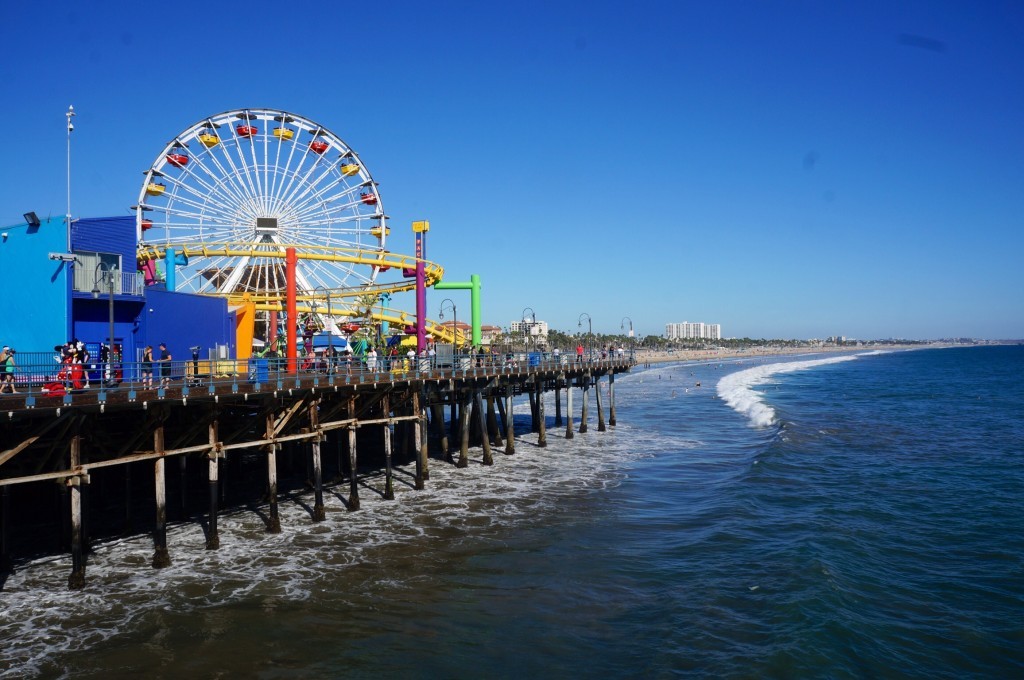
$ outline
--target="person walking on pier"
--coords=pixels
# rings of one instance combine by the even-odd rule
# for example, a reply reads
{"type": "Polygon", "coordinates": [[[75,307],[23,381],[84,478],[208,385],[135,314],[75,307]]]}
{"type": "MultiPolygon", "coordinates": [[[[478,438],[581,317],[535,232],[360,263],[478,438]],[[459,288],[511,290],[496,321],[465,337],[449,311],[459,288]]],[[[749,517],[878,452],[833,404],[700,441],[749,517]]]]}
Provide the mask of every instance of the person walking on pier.
{"type": "Polygon", "coordinates": [[[161,363],[161,368],[160,372],[161,378],[160,387],[169,387],[171,372],[171,362],[173,358],[165,343],[160,343],[160,356],[159,363],[161,363]]]}
{"type": "Polygon", "coordinates": [[[577,363],[582,363],[584,356],[584,348],[582,343],[578,343],[576,349],[576,359],[577,363]]]}
{"type": "Polygon", "coordinates": [[[15,350],[4,346],[0,353],[0,393],[4,393],[9,386],[11,394],[16,394],[14,378],[15,364],[14,355],[16,354],[15,350]]]}

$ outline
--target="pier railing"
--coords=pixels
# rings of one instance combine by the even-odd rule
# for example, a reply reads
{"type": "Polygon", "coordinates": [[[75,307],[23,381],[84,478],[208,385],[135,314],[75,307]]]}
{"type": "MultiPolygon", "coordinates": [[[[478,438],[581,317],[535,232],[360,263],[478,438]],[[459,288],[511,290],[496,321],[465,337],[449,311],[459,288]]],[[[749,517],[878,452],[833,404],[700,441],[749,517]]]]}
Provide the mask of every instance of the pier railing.
{"type": "Polygon", "coordinates": [[[306,385],[335,385],[372,383],[432,377],[468,378],[499,374],[525,373],[563,369],[623,369],[635,363],[629,354],[579,356],[546,352],[486,353],[464,353],[440,357],[436,356],[324,354],[297,357],[292,371],[287,357],[266,357],[237,360],[197,359],[144,362],[90,361],[86,364],[61,362],[58,355],[39,353],[18,353],[13,372],[0,371],[0,410],[15,408],[35,408],[38,399],[60,399],[60,403],[70,405],[79,400],[104,402],[107,392],[127,393],[129,400],[163,398],[170,389],[181,395],[215,394],[226,386],[237,393],[242,385],[248,385],[245,391],[299,387],[306,385]]]}

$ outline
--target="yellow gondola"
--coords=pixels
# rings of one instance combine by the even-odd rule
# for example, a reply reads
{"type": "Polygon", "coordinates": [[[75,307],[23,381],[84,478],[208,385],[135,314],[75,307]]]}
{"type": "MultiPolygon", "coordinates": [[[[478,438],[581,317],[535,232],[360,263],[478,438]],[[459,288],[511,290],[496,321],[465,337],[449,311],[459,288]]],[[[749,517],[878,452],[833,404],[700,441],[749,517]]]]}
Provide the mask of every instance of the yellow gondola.
{"type": "Polygon", "coordinates": [[[211,148],[216,145],[220,143],[219,137],[213,134],[208,133],[204,133],[199,135],[199,139],[207,148],[211,148]]]}
{"type": "Polygon", "coordinates": [[[294,136],[294,132],[292,129],[281,127],[274,129],[273,133],[275,137],[285,140],[291,140],[294,136]]]}
{"type": "Polygon", "coordinates": [[[352,163],[348,163],[341,166],[341,171],[343,176],[351,176],[357,174],[359,170],[359,165],[352,163]]]}
{"type": "Polygon", "coordinates": [[[166,188],[164,184],[151,182],[147,186],[146,193],[151,196],[155,196],[162,195],[166,188]]]}
{"type": "Polygon", "coordinates": [[[370,231],[373,236],[377,238],[381,238],[382,236],[386,236],[390,235],[390,227],[383,227],[378,226],[371,229],[370,231]]]}

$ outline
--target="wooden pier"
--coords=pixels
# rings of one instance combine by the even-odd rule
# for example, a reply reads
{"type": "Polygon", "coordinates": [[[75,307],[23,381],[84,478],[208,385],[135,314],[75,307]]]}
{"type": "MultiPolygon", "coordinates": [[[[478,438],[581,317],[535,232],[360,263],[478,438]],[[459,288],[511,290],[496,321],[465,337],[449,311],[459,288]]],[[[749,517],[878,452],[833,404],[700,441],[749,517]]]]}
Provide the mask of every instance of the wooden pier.
{"type": "MultiPolygon", "coordinates": [[[[359,510],[359,469],[369,464],[384,471],[382,498],[394,499],[393,456],[415,461],[414,489],[423,489],[429,480],[431,464],[469,465],[469,449],[480,447],[484,466],[492,464],[495,449],[514,455],[513,397],[526,394],[530,401],[532,430],[538,434],[537,446],[547,446],[543,394],[555,391],[555,427],[562,426],[561,393],[566,395],[566,438],[573,437],[573,392],[578,389],[583,402],[578,432],[588,431],[590,391],[602,380],[609,382],[609,426],[616,425],[614,379],[634,364],[627,358],[575,363],[543,362],[534,366],[509,367],[483,360],[468,360],[456,369],[282,375],[260,382],[231,380],[194,387],[179,385],[159,390],[114,389],[27,400],[24,395],[5,395],[0,401],[0,588],[14,564],[11,534],[13,525],[40,515],[38,506],[53,502],[46,486],[58,489],[54,550],[71,550],[70,588],[84,587],[91,524],[112,521],[88,497],[90,487],[118,488],[126,531],[143,524],[151,527],[154,545],[153,568],[168,566],[173,558],[167,539],[168,507],[168,459],[177,460],[179,498],[172,504],[187,518],[197,482],[197,467],[205,468],[204,530],[207,550],[219,548],[218,515],[226,506],[224,477],[240,470],[231,463],[244,457],[250,470],[257,464],[264,471],[258,480],[247,478],[269,532],[282,532],[278,504],[278,454],[283,452],[303,461],[314,498],[310,521],[324,520],[324,456],[330,455],[339,479],[344,471],[348,483],[347,511],[359,510]],[[144,522],[137,518],[142,493],[152,498],[155,518],[144,522]],[[147,479],[139,480],[139,469],[152,463],[147,479]],[[450,431],[445,425],[444,408],[450,409],[450,431]]],[[[598,432],[606,429],[600,389],[595,392],[598,432]]]]}

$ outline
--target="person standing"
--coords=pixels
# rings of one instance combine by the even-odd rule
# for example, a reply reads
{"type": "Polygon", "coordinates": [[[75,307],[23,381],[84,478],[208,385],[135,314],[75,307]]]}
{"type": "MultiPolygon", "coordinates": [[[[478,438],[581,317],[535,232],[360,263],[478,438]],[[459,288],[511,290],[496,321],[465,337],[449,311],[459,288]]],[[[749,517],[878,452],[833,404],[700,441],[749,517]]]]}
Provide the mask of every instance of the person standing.
{"type": "Polygon", "coordinates": [[[366,361],[367,369],[371,372],[376,372],[377,355],[376,350],[371,346],[369,351],[366,356],[366,361]]]}
{"type": "Polygon", "coordinates": [[[170,382],[171,370],[171,362],[173,358],[165,343],[160,343],[159,347],[160,351],[159,363],[161,363],[161,368],[160,372],[161,378],[160,387],[168,387],[170,382]]]}
{"type": "Polygon", "coordinates": [[[152,389],[153,365],[153,350],[152,346],[147,345],[144,349],[142,357],[141,370],[140,375],[143,387],[147,389],[152,389]]]}
{"type": "Polygon", "coordinates": [[[582,363],[584,356],[584,348],[582,343],[578,343],[576,349],[576,359],[577,363],[582,363]]]}

